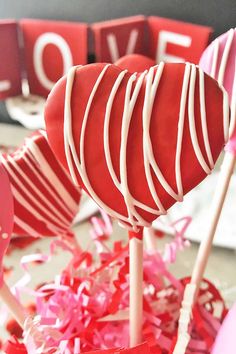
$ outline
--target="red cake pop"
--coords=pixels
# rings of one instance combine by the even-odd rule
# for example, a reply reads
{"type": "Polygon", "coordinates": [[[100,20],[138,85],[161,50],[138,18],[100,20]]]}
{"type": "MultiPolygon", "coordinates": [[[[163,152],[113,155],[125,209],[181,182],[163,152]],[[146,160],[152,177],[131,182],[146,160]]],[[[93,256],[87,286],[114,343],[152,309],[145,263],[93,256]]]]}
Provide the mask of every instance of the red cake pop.
{"type": "Polygon", "coordinates": [[[151,67],[156,65],[155,60],[152,59],[146,56],[138,54],[131,54],[129,55],[125,55],[115,62],[115,65],[119,66],[122,70],[126,69],[131,73],[138,72],[142,72],[150,68],[151,67]]]}
{"type": "Polygon", "coordinates": [[[161,64],[139,74],[132,74],[113,65],[107,64],[95,64],[71,69],[67,76],[60,80],[55,86],[48,98],[45,111],[46,124],[49,141],[56,155],[69,171],[75,183],[83,187],[101,208],[135,232],[130,233],[129,253],[130,259],[130,345],[134,346],[142,342],[142,273],[142,240],[142,228],[151,224],[158,216],[166,213],[167,209],[177,201],[181,201],[184,195],[206,177],[211,170],[228,136],[229,114],[227,94],[221,90],[217,83],[192,64],[161,64]]]}
{"type": "Polygon", "coordinates": [[[220,88],[216,82],[193,64],[162,64],[140,74],[131,74],[113,65],[105,64],[94,64],[72,69],[67,76],[61,79],[55,86],[48,98],[45,113],[47,131],[50,144],[57,157],[70,172],[76,184],[81,185],[101,207],[109,214],[136,231],[141,227],[150,225],[152,221],[162,214],[177,201],[181,201],[184,195],[206,177],[211,170],[228,136],[229,114],[227,96],[220,88]]]}
{"type": "Polygon", "coordinates": [[[80,191],[73,184],[70,178],[53,154],[48,144],[44,131],[37,131],[33,135],[26,139],[24,145],[12,154],[3,154],[1,161],[8,174],[12,187],[14,199],[14,206],[15,212],[13,232],[18,235],[43,236],[71,235],[70,226],[77,212],[80,199],[80,191]]]}

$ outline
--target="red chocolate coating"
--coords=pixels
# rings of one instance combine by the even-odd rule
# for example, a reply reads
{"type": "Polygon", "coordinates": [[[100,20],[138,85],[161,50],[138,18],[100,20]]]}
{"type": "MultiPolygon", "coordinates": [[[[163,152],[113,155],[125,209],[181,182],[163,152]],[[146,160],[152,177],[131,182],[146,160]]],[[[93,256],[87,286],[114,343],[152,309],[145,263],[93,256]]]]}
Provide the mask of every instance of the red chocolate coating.
{"type": "Polygon", "coordinates": [[[80,198],[80,191],[75,187],[67,173],[55,157],[49,146],[46,138],[39,130],[25,140],[24,145],[11,154],[3,154],[3,163],[9,177],[12,187],[14,199],[14,206],[15,220],[13,232],[17,235],[32,236],[54,236],[73,235],[70,229],[73,220],[78,210],[80,198]],[[65,198],[65,194],[63,193],[58,181],[62,184],[70,197],[73,201],[73,205],[65,198]],[[52,178],[52,172],[57,176],[57,180],[52,178]],[[36,193],[34,186],[41,195],[36,193]],[[44,160],[40,160],[40,156],[43,156],[44,160]],[[50,167],[47,169],[46,162],[50,167]],[[30,185],[29,181],[34,184],[30,185]]]}
{"type": "Polygon", "coordinates": [[[146,56],[138,54],[132,54],[121,57],[117,62],[116,60],[115,65],[119,66],[122,70],[126,69],[131,73],[138,72],[142,72],[151,67],[156,65],[155,60],[152,59],[146,56]]]}
{"type": "MultiPolygon", "coordinates": [[[[159,167],[169,184],[176,192],[175,160],[180,101],[185,64],[165,64],[162,76],[154,102],[150,127],[150,133],[154,155],[159,167]]],[[[90,183],[99,198],[111,208],[127,217],[127,211],[123,196],[114,184],[107,167],[104,151],[103,141],[104,119],[106,104],[114,83],[122,70],[112,64],[107,70],[95,94],[90,111],[85,133],[85,164],[90,183]]],[[[145,87],[144,81],[133,112],[128,136],[127,151],[127,172],[129,189],[133,197],[152,208],[156,207],[148,187],[144,169],[143,154],[143,138],[142,115],[145,87]]],[[[79,149],[81,128],[89,96],[99,75],[106,64],[92,64],[77,69],[73,87],[71,102],[72,120],[72,128],[77,154],[80,159],[80,153],[79,149]]],[[[48,138],[52,149],[64,167],[68,169],[64,148],[64,137],[63,132],[66,77],[63,77],[55,86],[48,98],[45,111],[45,115],[48,138]]],[[[224,144],[223,119],[223,94],[216,81],[205,74],[205,96],[208,132],[212,155],[215,162],[224,144]]],[[[206,175],[195,155],[189,131],[188,110],[186,105],[181,160],[181,168],[184,194],[191,190],[204,179],[206,175]]],[[[122,119],[124,98],[127,84],[130,74],[126,74],[117,92],[112,108],[109,132],[111,157],[115,172],[119,180],[119,163],[122,119]]],[[[194,111],[195,115],[195,123],[199,143],[203,156],[207,160],[203,139],[200,111],[199,96],[199,76],[197,68],[194,111]]],[[[161,201],[166,210],[176,202],[164,189],[154,176],[154,186],[161,201]]],[[[137,210],[149,223],[153,221],[157,216],[143,210],[137,210]]],[[[83,181],[77,171],[77,178],[82,187],[86,190],[83,181]]]]}

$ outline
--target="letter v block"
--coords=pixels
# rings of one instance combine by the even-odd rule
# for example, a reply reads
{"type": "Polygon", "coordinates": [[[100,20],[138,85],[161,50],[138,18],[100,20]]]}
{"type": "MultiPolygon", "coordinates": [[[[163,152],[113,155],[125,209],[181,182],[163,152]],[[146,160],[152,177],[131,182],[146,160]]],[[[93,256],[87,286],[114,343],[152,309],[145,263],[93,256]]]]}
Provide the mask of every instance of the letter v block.
{"type": "Polygon", "coordinates": [[[150,16],[148,19],[149,39],[149,54],[158,64],[160,61],[171,62],[184,62],[186,61],[198,64],[201,54],[208,44],[210,36],[212,32],[211,28],[194,24],[177,21],[164,18],[150,16]]]}
{"type": "Polygon", "coordinates": [[[144,40],[144,35],[146,23],[146,20],[144,16],[136,16],[132,17],[125,18],[102,22],[96,23],[92,25],[92,29],[94,34],[95,46],[96,62],[109,62],[114,63],[121,57],[125,55],[135,53],[144,54],[145,49],[144,40]]]}
{"type": "Polygon", "coordinates": [[[21,73],[20,56],[20,52],[18,42],[18,30],[16,21],[6,20],[1,20],[0,23],[0,100],[3,100],[9,97],[21,94],[21,73]]]}
{"type": "Polygon", "coordinates": [[[57,21],[33,20],[25,19],[19,22],[23,33],[24,45],[24,53],[28,78],[30,90],[31,93],[46,97],[58,79],[68,72],[71,66],[80,64],[82,65],[87,63],[87,25],[80,23],[57,21]]]}

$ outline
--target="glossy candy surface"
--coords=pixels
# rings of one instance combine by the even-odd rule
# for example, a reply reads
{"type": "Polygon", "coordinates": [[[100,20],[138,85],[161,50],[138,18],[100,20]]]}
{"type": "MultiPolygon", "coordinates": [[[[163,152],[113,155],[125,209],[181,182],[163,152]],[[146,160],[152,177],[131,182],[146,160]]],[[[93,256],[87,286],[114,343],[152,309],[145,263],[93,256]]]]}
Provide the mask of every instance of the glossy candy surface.
{"type": "Polygon", "coordinates": [[[88,192],[101,208],[124,224],[132,227],[135,231],[141,226],[147,226],[161,214],[165,214],[167,209],[177,201],[181,201],[184,195],[202,181],[211,170],[228,136],[229,113],[226,93],[223,93],[216,82],[192,64],[162,64],[141,74],[131,74],[113,65],[105,64],[94,64],[71,69],[67,77],[62,78],[53,89],[47,101],[45,115],[48,138],[54,153],[71,174],[75,183],[81,186],[88,192]]]}
{"type": "Polygon", "coordinates": [[[23,235],[39,237],[42,236],[61,236],[71,234],[70,228],[73,220],[77,212],[80,199],[80,191],[75,187],[67,173],[55,157],[48,144],[44,131],[38,131],[26,139],[23,145],[11,154],[3,154],[1,161],[8,174],[12,187],[14,199],[14,227],[13,232],[17,235],[23,235]]]}

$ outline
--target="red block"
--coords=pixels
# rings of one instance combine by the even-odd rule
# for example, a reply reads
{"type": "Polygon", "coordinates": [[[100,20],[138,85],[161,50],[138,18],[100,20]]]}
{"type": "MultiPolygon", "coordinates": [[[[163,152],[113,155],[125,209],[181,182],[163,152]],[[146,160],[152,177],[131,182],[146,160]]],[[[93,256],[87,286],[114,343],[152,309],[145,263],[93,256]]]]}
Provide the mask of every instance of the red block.
{"type": "Polygon", "coordinates": [[[30,92],[42,96],[47,96],[57,80],[67,72],[72,65],[87,64],[87,24],[69,22],[53,21],[35,20],[25,19],[19,22],[22,29],[24,41],[25,51],[24,53],[28,78],[29,82],[30,92]]]}
{"type": "Polygon", "coordinates": [[[92,25],[92,29],[94,33],[95,46],[96,62],[110,62],[114,63],[121,57],[125,55],[134,53],[143,54],[145,50],[144,37],[146,22],[145,16],[135,16],[131,17],[108,21],[104,22],[96,23],[92,25]]]}
{"type": "Polygon", "coordinates": [[[17,24],[15,21],[7,20],[1,20],[0,23],[0,60],[0,99],[5,99],[12,96],[19,95],[21,92],[21,75],[20,54],[18,42],[17,28],[17,24]]]}
{"type": "Polygon", "coordinates": [[[170,62],[182,62],[186,61],[198,64],[201,54],[208,44],[210,36],[212,32],[212,28],[189,23],[182,22],[158,17],[148,17],[149,39],[149,52],[151,57],[158,63],[161,61],[170,62]]]}

